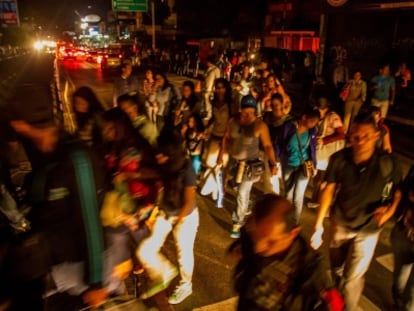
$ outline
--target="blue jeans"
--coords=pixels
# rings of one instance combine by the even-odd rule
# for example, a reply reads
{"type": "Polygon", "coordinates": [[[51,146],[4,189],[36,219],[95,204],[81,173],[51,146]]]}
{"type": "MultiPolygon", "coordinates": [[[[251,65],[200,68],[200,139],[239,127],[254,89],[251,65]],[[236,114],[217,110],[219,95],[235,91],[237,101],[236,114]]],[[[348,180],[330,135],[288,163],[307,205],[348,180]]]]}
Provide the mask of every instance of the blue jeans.
{"type": "Polygon", "coordinates": [[[217,168],[214,168],[216,176],[217,190],[217,197],[216,206],[219,207],[223,207],[224,202],[224,198],[225,192],[224,193],[223,174],[223,168],[221,167],[217,168]]]}
{"type": "Polygon", "coordinates": [[[331,239],[329,249],[332,270],[334,279],[339,280],[339,286],[343,291],[346,304],[346,311],[353,311],[357,310],[360,297],[364,287],[364,277],[370,265],[379,237],[380,231],[367,233],[356,231],[352,231],[342,226],[338,225],[333,221],[331,225],[332,231],[331,239]]]}
{"type": "Polygon", "coordinates": [[[396,224],[391,233],[391,244],[394,256],[394,263],[393,280],[392,291],[394,300],[400,311],[414,311],[414,271],[413,267],[414,261],[414,241],[410,241],[407,236],[405,228],[403,224],[400,222],[396,224]]]}
{"type": "MultiPolygon", "coordinates": [[[[241,183],[237,185],[236,202],[236,210],[233,212],[232,217],[233,224],[244,225],[247,212],[248,212],[250,196],[251,190],[253,186],[254,182],[247,180],[245,175],[242,179],[241,183]]],[[[229,174],[235,178],[238,168],[238,163],[236,159],[230,158],[228,166],[228,170],[229,174]]]]}
{"type": "Polygon", "coordinates": [[[287,199],[291,201],[295,209],[295,220],[298,225],[301,213],[303,206],[304,197],[305,193],[309,180],[308,178],[303,175],[302,166],[296,167],[287,166],[283,171],[285,187],[286,195],[287,199]]]}

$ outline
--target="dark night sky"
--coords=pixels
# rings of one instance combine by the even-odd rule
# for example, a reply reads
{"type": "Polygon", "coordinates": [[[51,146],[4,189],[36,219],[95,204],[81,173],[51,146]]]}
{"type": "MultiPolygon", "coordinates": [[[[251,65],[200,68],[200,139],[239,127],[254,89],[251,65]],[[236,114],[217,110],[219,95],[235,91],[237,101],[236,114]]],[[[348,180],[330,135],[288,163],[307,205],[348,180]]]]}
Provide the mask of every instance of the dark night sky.
{"type": "Polygon", "coordinates": [[[22,20],[26,17],[34,17],[37,22],[45,26],[45,27],[58,25],[62,28],[73,25],[73,22],[78,18],[74,11],[75,10],[82,14],[86,14],[88,11],[88,5],[92,5],[92,9],[88,13],[100,14],[104,19],[107,12],[110,8],[111,3],[110,0],[91,0],[87,1],[83,0],[61,0],[57,1],[43,0],[18,0],[20,17],[22,20]]]}
{"type": "MultiPolygon", "coordinates": [[[[20,16],[23,21],[25,17],[34,17],[37,22],[47,27],[50,25],[52,28],[57,24],[62,28],[71,26],[77,17],[73,10],[77,10],[82,14],[86,13],[88,5],[92,5],[93,9],[89,12],[99,14],[105,19],[106,13],[111,7],[111,0],[61,0],[57,1],[45,0],[18,0],[20,16]]],[[[239,7],[249,5],[254,9],[263,5],[268,0],[187,0],[176,0],[176,7],[185,8],[185,13],[191,15],[195,18],[194,23],[200,22],[200,18],[208,24],[214,23],[218,29],[229,27],[233,23],[234,19],[238,19],[237,12],[239,7]]]]}

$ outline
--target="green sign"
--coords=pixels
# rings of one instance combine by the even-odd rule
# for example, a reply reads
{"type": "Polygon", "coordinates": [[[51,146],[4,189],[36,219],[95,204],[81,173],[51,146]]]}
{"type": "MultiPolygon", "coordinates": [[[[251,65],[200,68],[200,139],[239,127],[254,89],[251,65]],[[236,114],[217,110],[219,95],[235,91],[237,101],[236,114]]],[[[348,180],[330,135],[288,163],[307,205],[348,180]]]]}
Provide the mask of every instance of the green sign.
{"type": "Polygon", "coordinates": [[[147,0],[112,0],[112,7],[114,11],[133,12],[147,12],[148,8],[147,4],[147,0]]]}

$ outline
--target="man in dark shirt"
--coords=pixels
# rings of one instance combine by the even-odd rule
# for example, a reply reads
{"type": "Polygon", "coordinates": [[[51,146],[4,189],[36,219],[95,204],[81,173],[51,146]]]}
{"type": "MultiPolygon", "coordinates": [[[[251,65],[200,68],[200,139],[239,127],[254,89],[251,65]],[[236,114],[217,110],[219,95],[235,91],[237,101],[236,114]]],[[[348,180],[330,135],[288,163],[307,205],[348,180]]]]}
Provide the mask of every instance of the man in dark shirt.
{"type": "Polygon", "coordinates": [[[317,252],[313,251],[299,234],[301,228],[296,226],[294,221],[292,204],[286,199],[274,194],[267,194],[262,197],[253,208],[251,217],[241,231],[241,238],[230,246],[230,253],[239,259],[235,273],[235,283],[239,296],[238,311],[254,311],[301,310],[305,311],[314,309],[316,305],[324,301],[329,306],[329,310],[341,311],[343,307],[343,300],[338,291],[332,288],[332,282],[324,267],[321,257],[317,252]]]}
{"type": "Polygon", "coordinates": [[[132,75],[132,67],[131,63],[126,61],[122,65],[121,69],[122,71],[121,76],[114,81],[113,98],[113,106],[116,107],[117,105],[117,101],[118,97],[124,94],[126,94],[130,92],[137,92],[139,87],[139,84],[137,79],[135,75],[132,75]]]}
{"type": "Polygon", "coordinates": [[[397,161],[391,154],[384,154],[375,147],[379,134],[374,120],[370,114],[360,114],[355,119],[351,127],[350,136],[351,147],[342,150],[332,155],[329,162],[325,179],[327,186],[321,193],[320,205],[311,242],[314,248],[319,248],[322,242],[323,221],[332,203],[331,222],[332,234],[330,244],[330,253],[332,269],[336,278],[341,281],[346,303],[346,310],[357,310],[359,300],[363,290],[364,276],[372,259],[381,229],[385,222],[392,217],[401,198],[399,187],[402,177],[401,171],[397,161]]]}

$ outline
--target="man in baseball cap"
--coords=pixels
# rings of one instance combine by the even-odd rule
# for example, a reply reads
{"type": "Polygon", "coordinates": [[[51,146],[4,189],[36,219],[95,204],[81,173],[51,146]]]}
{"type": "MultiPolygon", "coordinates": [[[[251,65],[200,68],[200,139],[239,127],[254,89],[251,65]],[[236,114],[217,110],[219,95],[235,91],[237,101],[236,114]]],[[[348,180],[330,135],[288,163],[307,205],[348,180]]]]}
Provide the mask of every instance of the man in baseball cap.
{"type": "Polygon", "coordinates": [[[228,171],[232,173],[233,176],[240,175],[240,178],[236,178],[237,188],[237,207],[232,216],[233,223],[233,227],[231,235],[232,238],[238,238],[240,234],[240,228],[244,223],[246,214],[248,210],[251,189],[256,179],[241,172],[241,168],[247,167],[250,163],[259,161],[259,145],[261,144],[267,157],[273,175],[277,174],[276,160],[267,125],[257,117],[257,101],[252,95],[245,95],[241,101],[241,110],[238,116],[231,119],[227,126],[226,132],[223,138],[222,144],[216,164],[221,165],[224,152],[228,151],[230,156],[228,167],[228,171]]]}

